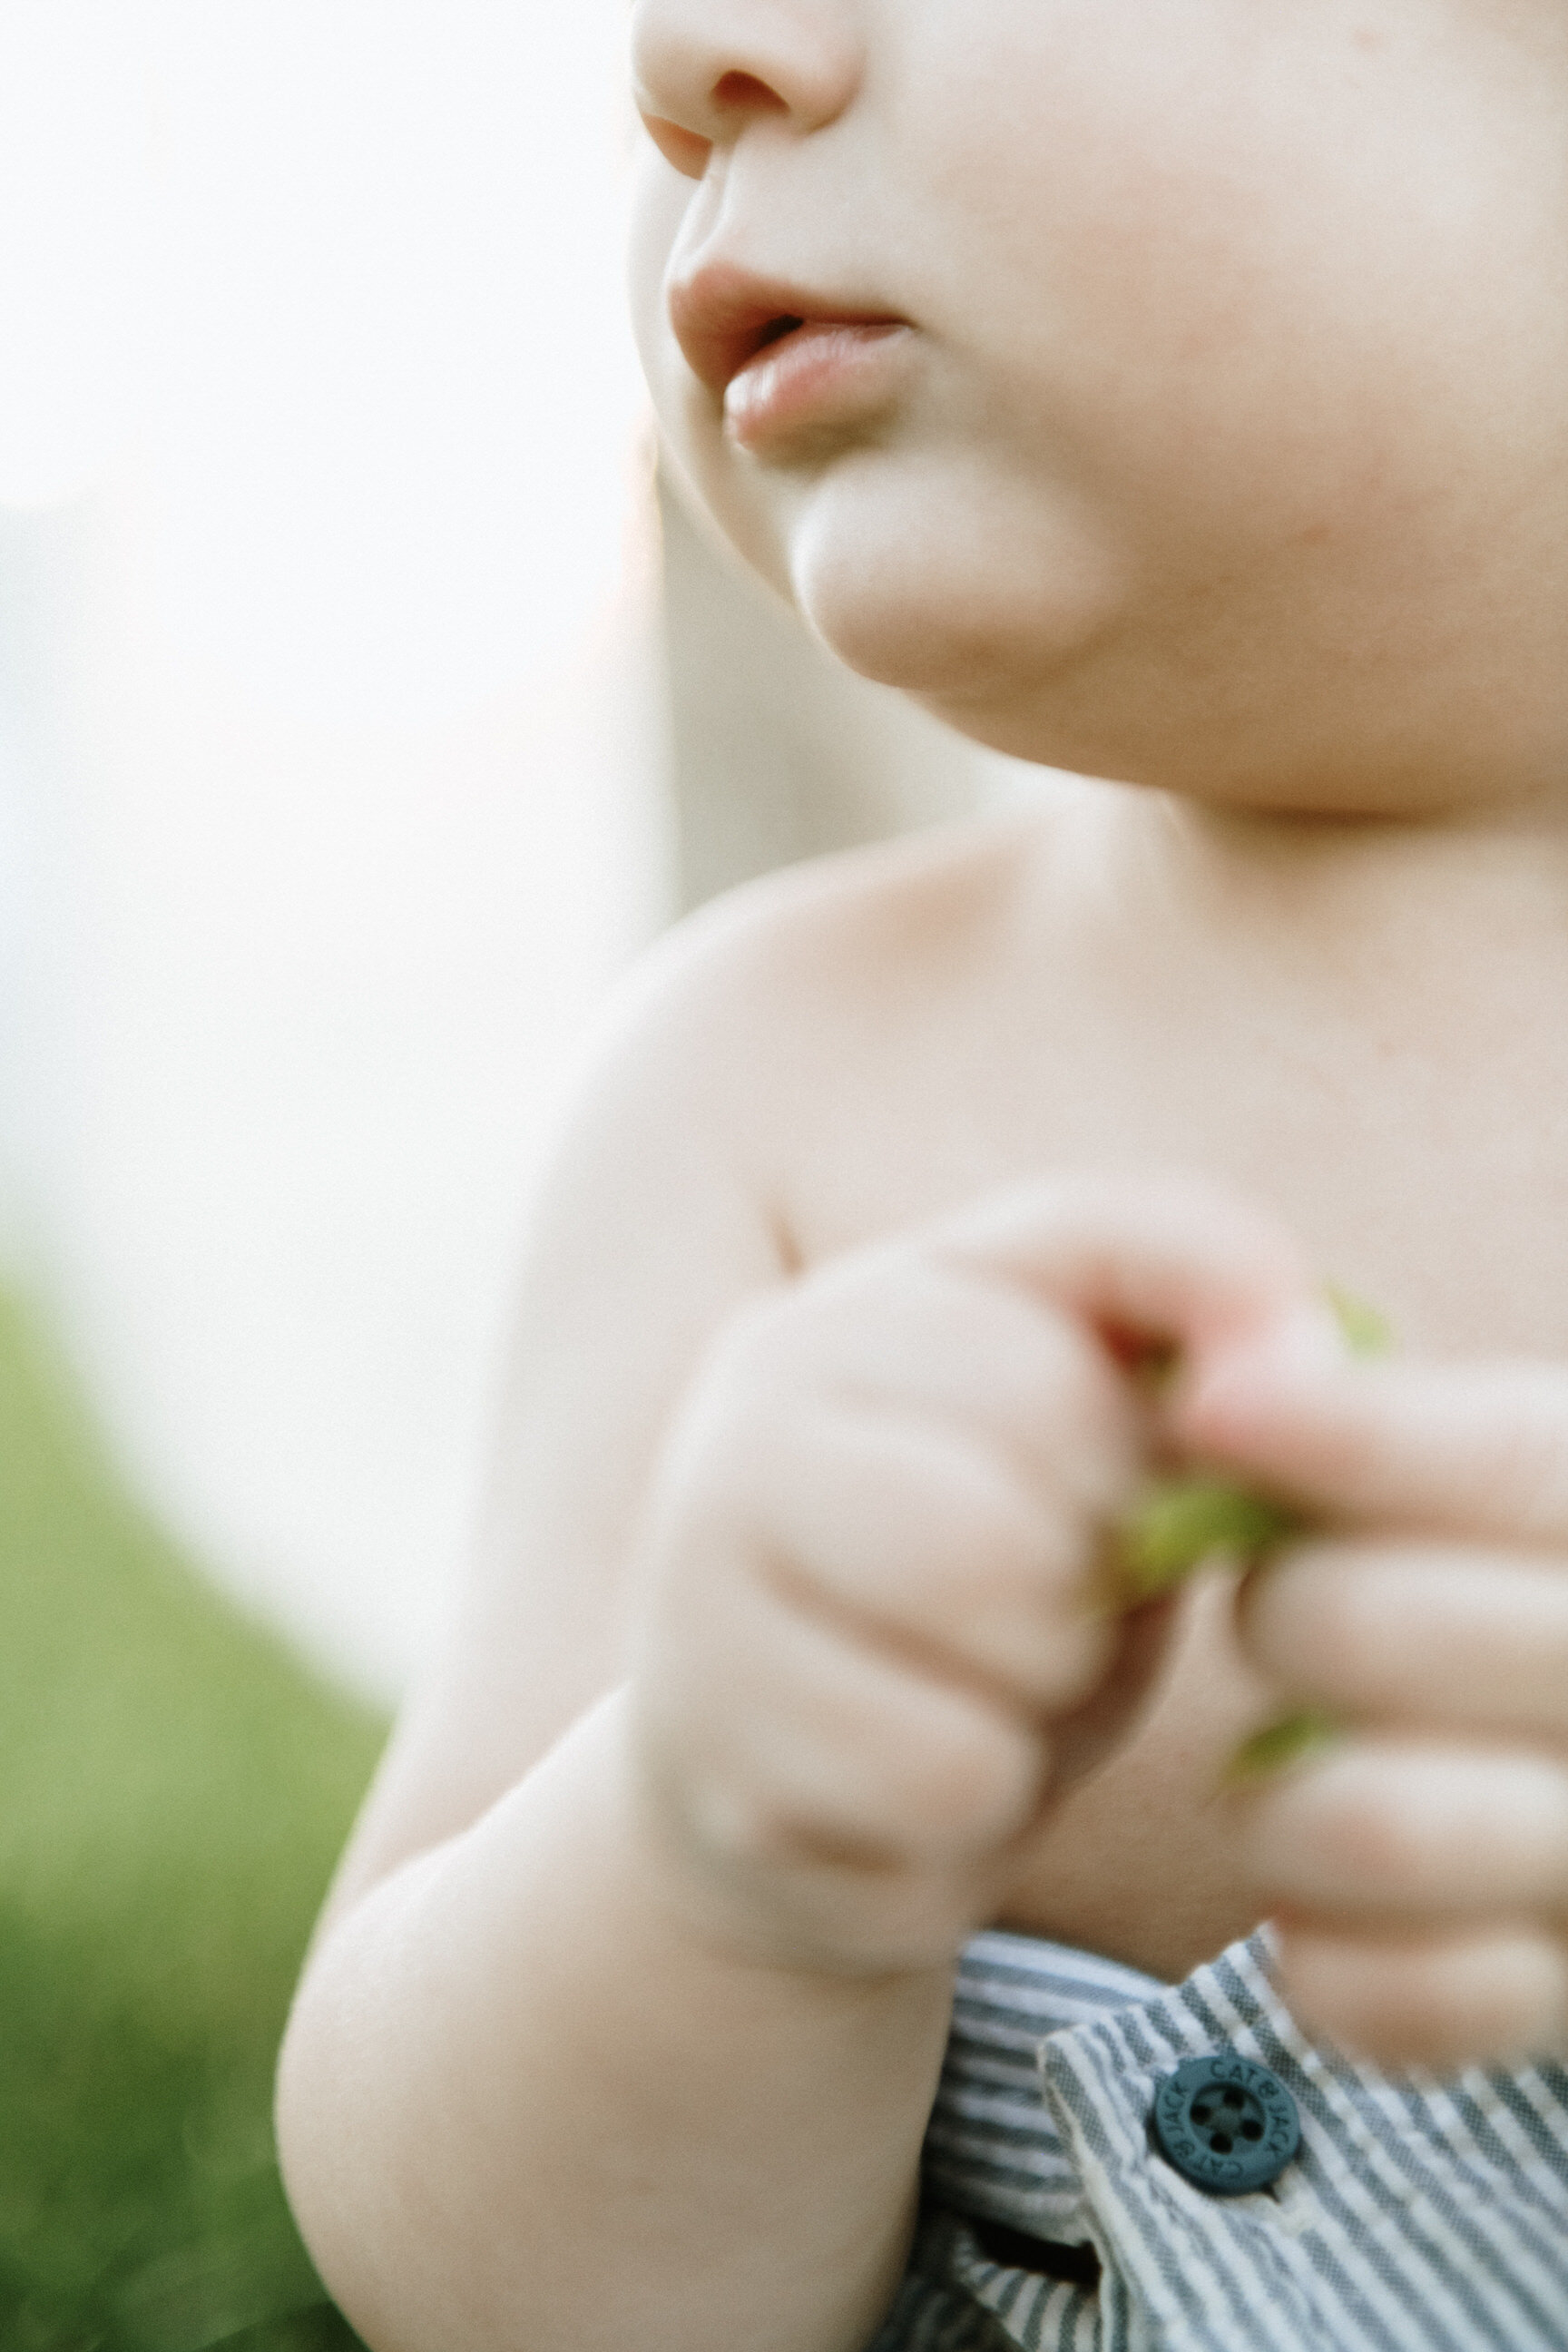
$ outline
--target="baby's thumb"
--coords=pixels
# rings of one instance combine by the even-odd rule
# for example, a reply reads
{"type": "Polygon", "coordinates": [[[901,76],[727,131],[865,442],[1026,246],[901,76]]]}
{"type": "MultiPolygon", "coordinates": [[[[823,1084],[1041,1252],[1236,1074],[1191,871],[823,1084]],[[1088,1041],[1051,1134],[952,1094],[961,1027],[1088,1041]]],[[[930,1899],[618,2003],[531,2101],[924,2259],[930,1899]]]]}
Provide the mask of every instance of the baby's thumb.
{"type": "Polygon", "coordinates": [[[1267,1343],[1320,1355],[1342,1349],[1334,1319],[1303,1254],[1285,1225],[1229,1188],[1200,1176],[1085,1172],[1020,1185],[942,1224],[931,1236],[943,1254],[1039,1295],[1043,1300],[1082,1319],[1124,1352],[1176,1355],[1191,1380],[1216,1359],[1267,1343]]]}

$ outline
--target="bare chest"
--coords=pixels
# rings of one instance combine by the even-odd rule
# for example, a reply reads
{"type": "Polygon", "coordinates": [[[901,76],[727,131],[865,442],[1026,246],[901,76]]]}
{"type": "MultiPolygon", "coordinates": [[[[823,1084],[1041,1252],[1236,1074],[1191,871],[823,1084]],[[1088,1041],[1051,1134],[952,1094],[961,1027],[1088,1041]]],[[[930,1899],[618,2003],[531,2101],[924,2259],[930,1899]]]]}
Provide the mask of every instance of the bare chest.
{"type": "Polygon", "coordinates": [[[1375,1302],[1406,1347],[1446,1353],[1568,1353],[1568,1030],[1526,1036],[1480,1026],[1463,1037],[1419,1037],[1417,1022],[1304,1024],[1245,996],[1205,1018],[1151,982],[1136,1008],[1089,989],[1037,1023],[1002,998],[941,1019],[924,1036],[901,1029],[868,1042],[795,1139],[786,1187],[795,1234],[807,1263],[952,1209],[993,1189],[1080,1168],[1184,1169],[1228,1181],[1286,1219],[1331,1279],[1375,1302]]]}
{"type": "MultiPolygon", "coordinates": [[[[919,1024],[896,1024],[866,1049],[805,1139],[792,1171],[792,1213],[808,1262],[952,1208],[993,1188],[1082,1167],[1191,1168],[1231,1181],[1286,1217],[1330,1278],[1378,1305],[1405,1346],[1440,1352],[1568,1354],[1568,1043],[1487,1034],[1432,1038],[1415,1019],[1304,1024],[1241,992],[1228,1008],[1113,987],[1083,994],[1033,1027],[1001,992],[919,1024]]],[[[1229,1591],[1222,1579],[1193,1597],[1185,1630],[1152,1711],[1136,1742],[1064,1806],[1007,1924],[1114,1953],[1156,1973],[1176,1977],[1254,1924],[1215,1793],[1226,1758],[1278,1703],[1248,1675],[1231,1635],[1229,1591]]]]}

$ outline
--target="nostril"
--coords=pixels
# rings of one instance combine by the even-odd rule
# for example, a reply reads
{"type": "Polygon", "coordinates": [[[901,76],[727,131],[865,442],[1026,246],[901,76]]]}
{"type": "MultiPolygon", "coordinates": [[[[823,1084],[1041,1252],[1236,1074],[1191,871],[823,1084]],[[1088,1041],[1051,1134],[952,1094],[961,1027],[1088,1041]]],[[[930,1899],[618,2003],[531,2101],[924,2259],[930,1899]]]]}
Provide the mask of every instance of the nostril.
{"type": "Polygon", "coordinates": [[[725,73],[714,86],[712,96],[714,104],[728,110],[756,111],[785,111],[785,100],[765,82],[748,73],[736,70],[725,73]]]}
{"type": "Polygon", "coordinates": [[[672,166],[685,176],[700,180],[704,176],[711,149],[710,142],[666,119],[643,111],[641,117],[644,127],[658,151],[672,166]]]}

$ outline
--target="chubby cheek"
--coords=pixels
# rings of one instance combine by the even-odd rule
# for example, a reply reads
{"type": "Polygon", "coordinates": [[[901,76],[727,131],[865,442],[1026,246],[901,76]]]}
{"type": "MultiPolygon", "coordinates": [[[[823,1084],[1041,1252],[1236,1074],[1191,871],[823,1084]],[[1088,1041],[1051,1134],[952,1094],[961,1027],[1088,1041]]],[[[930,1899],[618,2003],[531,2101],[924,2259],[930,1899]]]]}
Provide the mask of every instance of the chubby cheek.
{"type": "Polygon", "coordinates": [[[1250,11],[1228,5],[1121,10],[1073,0],[1047,10],[1012,8],[1000,12],[1016,58],[953,47],[946,83],[931,69],[919,84],[930,112],[919,127],[947,165],[930,281],[982,367],[1038,418],[1038,453],[1091,498],[1166,628],[1198,590],[1237,583],[1235,605],[1219,615],[1219,655],[1233,661],[1260,593],[1289,591],[1288,606],[1266,614],[1271,635],[1310,627],[1321,657],[1343,599],[1375,601],[1376,614],[1357,611],[1352,635],[1397,620],[1441,556],[1458,562],[1457,488],[1510,383],[1521,325],[1561,306],[1537,290],[1507,194],[1473,157],[1500,152],[1498,124],[1466,89],[1465,55],[1417,66],[1391,37],[1382,48],[1358,47],[1352,18],[1426,16],[1399,0],[1373,0],[1370,8],[1268,12],[1267,34],[1237,36],[1250,11]],[[1133,16],[1136,34],[1107,71],[1107,16],[1133,16]],[[1501,278],[1496,327],[1485,317],[1501,278]]]}

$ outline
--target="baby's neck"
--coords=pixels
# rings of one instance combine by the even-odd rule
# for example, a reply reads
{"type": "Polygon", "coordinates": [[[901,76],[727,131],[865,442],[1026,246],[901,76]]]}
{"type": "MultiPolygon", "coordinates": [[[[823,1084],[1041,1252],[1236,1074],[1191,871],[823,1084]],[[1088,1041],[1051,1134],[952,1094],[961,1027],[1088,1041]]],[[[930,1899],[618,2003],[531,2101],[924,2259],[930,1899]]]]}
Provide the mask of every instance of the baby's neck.
{"type": "Polygon", "coordinates": [[[1196,918],[1231,961],[1258,954],[1283,974],[1298,961],[1321,982],[1327,950],[1347,981],[1459,961],[1475,970],[1496,954],[1514,968],[1522,955],[1559,962],[1568,982],[1568,804],[1483,807],[1435,818],[1349,820],[1209,809],[1169,795],[1118,793],[1106,818],[1108,852],[1126,875],[1134,897],[1178,919],[1196,918]]]}

